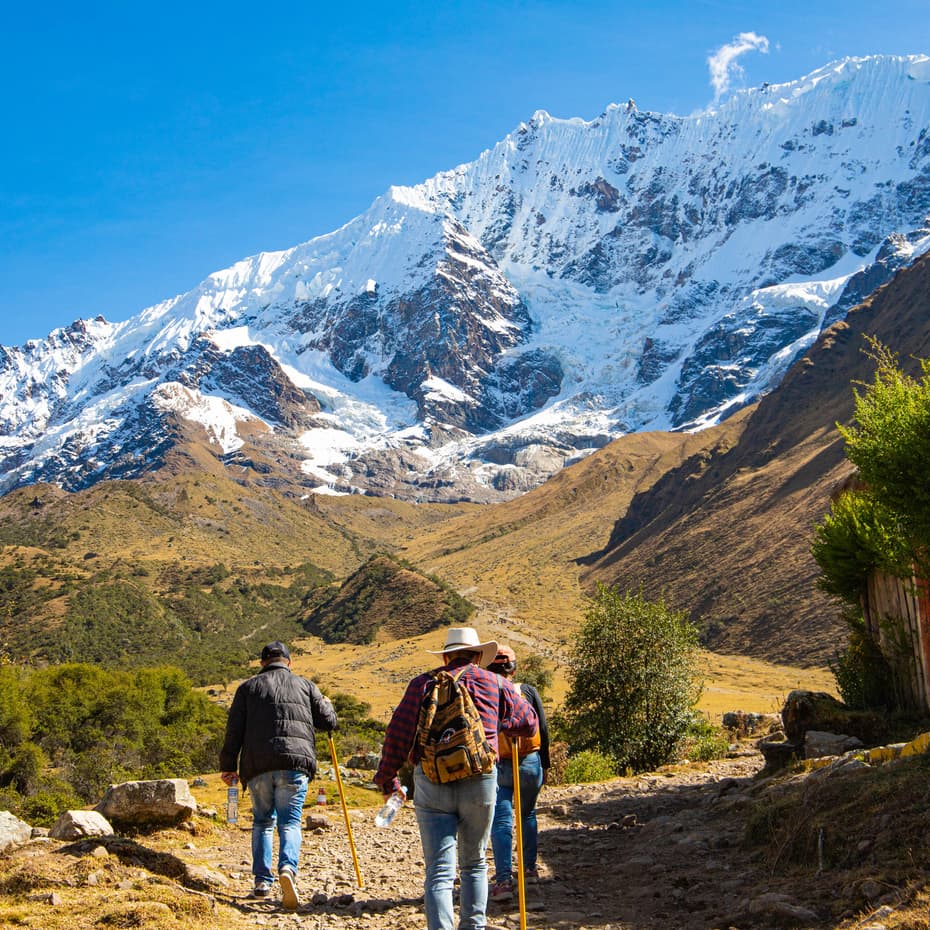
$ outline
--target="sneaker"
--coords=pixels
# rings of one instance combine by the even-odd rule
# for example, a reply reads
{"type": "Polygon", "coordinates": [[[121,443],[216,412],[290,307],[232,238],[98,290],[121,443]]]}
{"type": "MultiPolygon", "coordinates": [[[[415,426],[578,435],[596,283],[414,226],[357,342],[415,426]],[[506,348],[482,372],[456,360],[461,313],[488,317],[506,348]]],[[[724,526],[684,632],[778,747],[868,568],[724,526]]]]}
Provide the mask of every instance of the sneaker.
{"type": "Polygon", "coordinates": [[[511,881],[503,881],[494,883],[491,889],[490,896],[491,901],[501,903],[513,900],[513,886],[511,881]]]}
{"type": "Polygon", "coordinates": [[[290,869],[285,868],[279,872],[279,882],[282,894],[282,901],[283,907],[287,910],[296,910],[299,906],[300,902],[294,874],[290,869]]]}
{"type": "Polygon", "coordinates": [[[527,868],[524,871],[524,881],[528,884],[534,884],[539,882],[539,871],[537,867],[527,868]]]}
{"type": "Polygon", "coordinates": [[[250,897],[255,898],[264,898],[270,895],[272,888],[272,882],[259,881],[261,882],[256,882],[251,893],[250,897]]]}

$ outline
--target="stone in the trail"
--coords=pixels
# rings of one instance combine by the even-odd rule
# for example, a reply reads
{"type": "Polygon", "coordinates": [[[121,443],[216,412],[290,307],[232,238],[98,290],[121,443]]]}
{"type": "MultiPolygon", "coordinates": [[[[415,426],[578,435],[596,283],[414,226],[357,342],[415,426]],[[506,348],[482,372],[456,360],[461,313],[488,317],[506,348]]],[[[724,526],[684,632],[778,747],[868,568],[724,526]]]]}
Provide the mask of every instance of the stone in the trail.
{"type": "Polygon", "coordinates": [[[754,915],[766,914],[799,922],[815,922],[819,919],[815,912],[796,903],[787,895],[775,892],[770,892],[758,896],[749,902],[749,912],[754,915]]]}
{"type": "Polygon", "coordinates": [[[760,734],[769,733],[782,726],[781,714],[764,714],[752,712],[733,711],[724,713],[722,717],[722,726],[726,729],[735,731],[739,736],[746,737],[760,734]]]}
{"type": "Polygon", "coordinates": [[[62,898],[55,892],[43,893],[29,896],[28,900],[47,905],[57,907],[62,904],[62,898]]]}
{"type": "Polygon", "coordinates": [[[28,842],[32,837],[32,827],[7,811],[0,811],[0,853],[5,853],[14,847],[28,842]]]}
{"type": "Polygon", "coordinates": [[[108,836],[113,835],[114,831],[108,820],[97,811],[71,810],[63,813],[50,830],[50,836],[55,839],[64,840],[74,840],[92,836],[108,836]]]}
{"type": "Polygon", "coordinates": [[[799,748],[792,742],[787,740],[773,739],[762,739],[757,745],[765,760],[766,771],[771,772],[778,771],[784,768],[798,756],[799,748]]]}
{"type": "Polygon", "coordinates": [[[229,888],[229,881],[221,874],[204,866],[192,864],[187,864],[185,868],[185,874],[188,881],[193,887],[208,888],[229,888]]]}
{"type": "Polygon", "coordinates": [[[804,738],[804,754],[807,759],[818,758],[829,756],[838,756],[850,751],[864,747],[862,741],[857,737],[812,729],[806,732],[804,738]]]}
{"type": "Polygon", "coordinates": [[[127,782],[110,786],[105,796],[95,809],[117,826],[143,826],[176,825],[189,819],[197,809],[197,804],[185,779],[161,779],[157,780],[127,782]]]}
{"type": "Polygon", "coordinates": [[[305,824],[307,831],[318,830],[325,831],[333,829],[333,825],[327,816],[322,814],[316,814],[312,813],[307,815],[305,824]]]}
{"type": "Polygon", "coordinates": [[[864,899],[872,901],[876,900],[882,895],[884,888],[876,881],[868,879],[860,883],[858,890],[860,894],[864,899]]]}

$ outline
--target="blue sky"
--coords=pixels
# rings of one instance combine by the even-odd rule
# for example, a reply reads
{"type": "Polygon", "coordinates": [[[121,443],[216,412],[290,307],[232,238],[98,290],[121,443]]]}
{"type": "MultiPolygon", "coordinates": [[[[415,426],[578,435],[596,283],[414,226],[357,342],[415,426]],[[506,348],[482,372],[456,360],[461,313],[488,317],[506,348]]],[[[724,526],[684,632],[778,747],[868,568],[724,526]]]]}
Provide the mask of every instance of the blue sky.
{"type": "Polygon", "coordinates": [[[7,5],[0,34],[0,75],[5,143],[0,151],[0,344],[19,345],[79,318],[100,314],[117,322],[162,299],[190,289],[211,272],[257,252],[289,247],[346,223],[392,184],[412,184],[475,157],[541,108],[558,117],[595,117],[609,103],[635,98],[639,109],[689,114],[742,86],[791,80],[844,55],[930,53],[929,0],[729,2],[710,0],[491,2],[484,0],[337,4],[228,2],[52,3],[7,5]]]}

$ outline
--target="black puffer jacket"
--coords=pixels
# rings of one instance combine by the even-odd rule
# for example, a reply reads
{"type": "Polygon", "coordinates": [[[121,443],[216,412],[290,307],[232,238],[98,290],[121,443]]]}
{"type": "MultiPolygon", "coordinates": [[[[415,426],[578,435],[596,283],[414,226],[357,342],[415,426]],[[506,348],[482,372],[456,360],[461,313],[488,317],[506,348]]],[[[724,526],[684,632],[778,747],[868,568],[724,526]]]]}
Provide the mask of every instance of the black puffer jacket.
{"type": "Polygon", "coordinates": [[[291,672],[285,662],[275,662],[266,666],[257,674],[240,685],[235,694],[229,713],[224,744],[220,754],[220,769],[224,772],[236,771],[238,762],[239,777],[244,786],[255,775],[274,770],[294,770],[302,772],[313,778],[316,772],[315,729],[330,731],[337,726],[337,718],[331,702],[325,698],[314,683],[291,672]]]}

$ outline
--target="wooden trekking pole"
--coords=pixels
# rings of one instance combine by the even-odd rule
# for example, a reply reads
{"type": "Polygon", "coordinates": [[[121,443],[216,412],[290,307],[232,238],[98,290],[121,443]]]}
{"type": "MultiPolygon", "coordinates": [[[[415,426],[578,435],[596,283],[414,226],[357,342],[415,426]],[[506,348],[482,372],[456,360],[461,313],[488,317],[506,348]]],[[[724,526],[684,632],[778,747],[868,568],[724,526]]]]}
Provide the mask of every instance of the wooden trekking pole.
{"type": "Polygon", "coordinates": [[[514,791],[513,802],[516,825],[517,851],[517,861],[516,866],[518,885],[518,895],[520,922],[520,930],[526,930],[527,925],[525,891],[525,880],[523,862],[522,808],[520,791],[518,743],[516,739],[511,739],[514,791]]]}
{"type": "Polygon", "coordinates": [[[347,805],[333,737],[331,732],[328,736],[335,776],[348,836],[351,853],[357,878],[358,886],[361,890],[364,886],[351,826],[347,805]]]}

